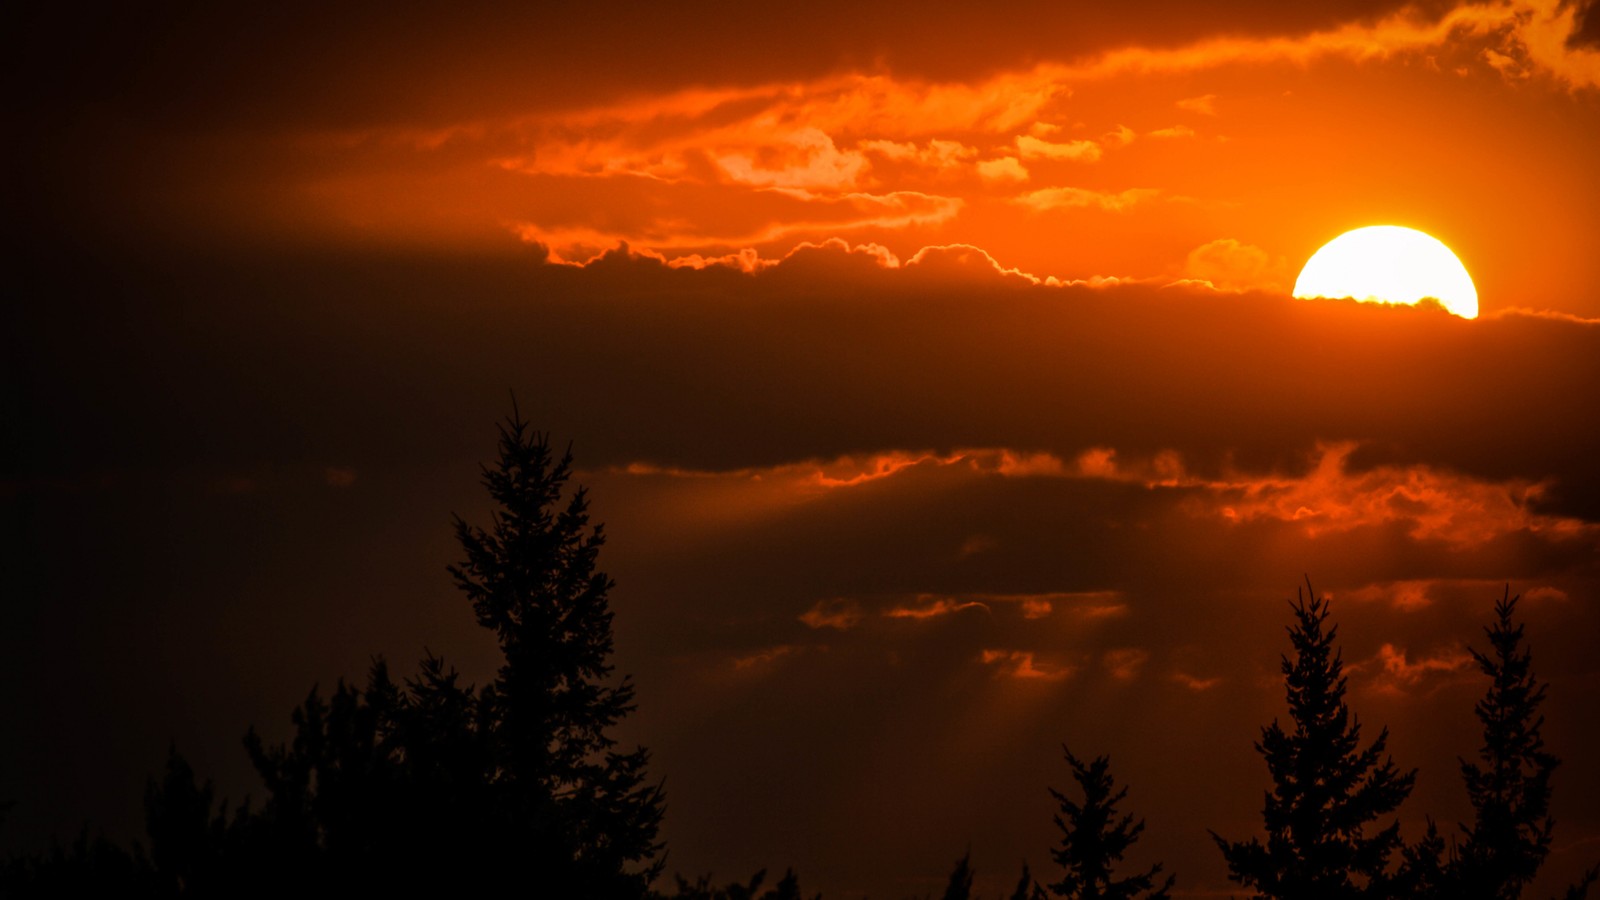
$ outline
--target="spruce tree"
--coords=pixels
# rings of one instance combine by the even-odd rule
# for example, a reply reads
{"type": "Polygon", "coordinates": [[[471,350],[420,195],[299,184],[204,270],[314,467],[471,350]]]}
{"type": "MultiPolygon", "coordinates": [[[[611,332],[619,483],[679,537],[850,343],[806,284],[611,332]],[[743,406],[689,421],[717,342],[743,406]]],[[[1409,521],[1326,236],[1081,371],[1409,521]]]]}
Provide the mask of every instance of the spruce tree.
{"type": "Polygon", "coordinates": [[[1043,889],[1033,879],[1029,866],[1024,861],[1019,879],[1010,896],[1010,900],[1045,900],[1046,896],[1043,889]]]}
{"type": "Polygon", "coordinates": [[[1337,627],[1325,627],[1329,614],[1328,603],[1311,592],[1309,583],[1291,606],[1296,621],[1288,630],[1294,655],[1281,658],[1292,728],[1286,731],[1277,720],[1264,728],[1256,749],[1264,758],[1274,785],[1266,794],[1263,815],[1267,841],[1231,842],[1211,833],[1227,863],[1231,879],[1262,897],[1327,900],[1392,897],[1396,889],[1389,871],[1390,858],[1401,845],[1397,822],[1378,827],[1377,820],[1395,812],[1412,790],[1416,771],[1401,773],[1385,755],[1387,728],[1362,750],[1361,727],[1345,704],[1346,683],[1341,656],[1335,648],[1337,627]]]}
{"type": "Polygon", "coordinates": [[[1508,586],[1495,607],[1495,621],[1484,629],[1490,645],[1488,654],[1468,648],[1482,673],[1491,679],[1485,696],[1476,704],[1475,712],[1483,727],[1483,742],[1476,762],[1461,760],[1461,771],[1474,813],[1472,825],[1462,825],[1463,838],[1448,870],[1454,895],[1474,900],[1516,900],[1538,871],[1549,852],[1554,824],[1550,815],[1551,777],[1560,761],[1545,748],[1540,733],[1544,718],[1538,712],[1547,688],[1533,676],[1530,651],[1523,644],[1523,626],[1513,620],[1519,597],[1511,597],[1508,586]]]}
{"type": "Polygon", "coordinates": [[[608,594],[614,582],[595,567],[604,538],[602,525],[590,526],[586,489],[567,490],[572,464],[570,449],[557,458],[545,434],[535,432],[515,413],[500,427],[499,458],[483,470],[483,483],[496,505],[488,528],[475,527],[456,517],[456,534],[466,558],[449,570],[481,624],[495,633],[504,658],[495,681],[481,695],[488,708],[480,723],[490,734],[492,782],[535,853],[551,866],[546,876],[577,894],[593,897],[641,895],[663,865],[656,836],[664,810],[662,791],[644,781],[648,750],[618,751],[609,731],[635,707],[629,678],[611,685],[613,641],[608,594]]]}
{"type": "Polygon", "coordinates": [[[972,886],[975,873],[970,864],[970,849],[956,864],[948,878],[942,900],[971,900],[972,894],[972,886]]]}
{"type": "Polygon", "coordinates": [[[504,659],[493,682],[479,689],[466,684],[435,655],[424,657],[416,675],[397,685],[380,659],[360,691],[341,683],[326,701],[315,690],[293,714],[294,736],[290,744],[268,747],[252,731],[245,743],[268,793],[261,810],[240,826],[239,874],[249,877],[230,892],[273,896],[304,883],[368,893],[473,893],[509,884],[549,897],[641,898],[662,865],[657,834],[664,807],[661,788],[645,783],[646,749],[618,753],[608,731],[634,707],[628,679],[610,685],[612,643],[608,577],[595,568],[604,533],[589,525],[586,493],[566,490],[573,458],[553,454],[548,441],[514,413],[500,428],[499,457],[483,470],[483,481],[496,505],[486,530],[455,519],[465,560],[449,569],[482,624],[495,633],[504,659]]]}
{"type": "MultiPolygon", "coordinates": [[[[454,521],[465,559],[449,569],[482,625],[494,632],[504,659],[494,680],[480,689],[466,684],[435,655],[424,657],[415,676],[396,684],[382,659],[375,661],[363,690],[340,683],[325,700],[316,688],[292,714],[293,736],[286,744],[269,746],[251,729],[245,747],[267,790],[261,807],[242,806],[231,815],[174,752],[165,776],[146,791],[149,852],[128,854],[103,839],[40,856],[0,864],[0,895],[279,897],[309,893],[357,896],[483,896],[506,888],[533,897],[638,900],[665,862],[657,835],[663,812],[662,788],[646,782],[647,750],[619,751],[609,731],[635,707],[629,679],[612,682],[611,580],[596,567],[604,531],[590,524],[585,490],[567,490],[572,464],[514,412],[499,430],[499,459],[483,469],[483,482],[496,506],[486,529],[454,521]]],[[[790,874],[765,899],[799,900],[798,880],[790,874]]]]}
{"type": "Polygon", "coordinates": [[[1145,826],[1143,819],[1135,821],[1132,815],[1119,815],[1116,806],[1127,796],[1127,788],[1116,789],[1106,756],[1101,756],[1086,764],[1063,745],[1064,756],[1083,795],[1081,803],[1051,788],[1050,792],[1060,806],[1054,821],[1063,834],[1051,857],[1064,869],[1062,879],[1048,886],[1053,894],[1073,900],[1165,900],[1176,876],[1170,876],[1158,887],[1154,886],[1163,866],[1157,864],[1143,873],[1117,879],[1115,870],[1129,847],[1137,841],[1145,826]]]}

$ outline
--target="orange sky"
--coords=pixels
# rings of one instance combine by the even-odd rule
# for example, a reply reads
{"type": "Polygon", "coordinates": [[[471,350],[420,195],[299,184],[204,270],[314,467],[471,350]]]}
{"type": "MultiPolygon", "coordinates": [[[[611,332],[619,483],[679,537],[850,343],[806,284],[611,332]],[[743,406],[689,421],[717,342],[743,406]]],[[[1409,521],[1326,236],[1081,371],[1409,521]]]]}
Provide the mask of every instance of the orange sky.
{"type": "Polygon", "coordinates": [[[668,781],[670,869],[728,879],[791,865],[829,898],[937,893],[951,862],[970,847],[983,892],[1009,887],[1023,858],[1043,870],[1062,740],[1080,755],[1108,752],[1148,830],[1139,859],[1166,859],[1183,897],[1226,892],[1225,871],[1204,831],[1251,834],[1266,777],[1249,744],[1281,706],[1282,601],[1306,574],[1331,595],[1361,720],[1391,725],[1397,762],[1424,772],[1401,817],[1407,833],[1466,814],[1453,760],[1475,746],[1471,706],[1481,689],[1465,655],[1505,585],[1523,594],[1537,668],[1551,683],[1547,738],[1561,756],[1549,891],[1594,860],[1600,836],[1593,637],[1600,629],[1600,219],[1600,5],[1544,1],[1302,4],[1127,2],[939,12],[914,4],[811,3],[773,11],[725,3],[482,6],[469,11],[360,3],[244,10],[201,4],[80,15],[26,8],[6,38],[18,96],[11,238],[19,286],[6,318],[5,603],[0,697],[30,740],[0,748],[0,797],[20,800],[0,838],[22,847],[92,818],[131,835],[143,782],[173,740],[230,795],[256,790],[236,742],[247,725],[278,736],[308,685],[358,674],[378,651],[402,667],[426,645],[480,678],[493,662],[449,582],[449,513],[483,514],[475,476],[511,389],[532,422],[569,441],[608,535],[620,670],[635,674],[641,707],[627,727],[668,781]],[[1476,281],[1484,317],[1288,297],[1304,259],[1339,232],[1380,222],[1418,227],[1453,247],[1476,281]]]}
{"type": "MultiPolygon", "coordinates": [[[[354,13],[344,25],[354,49],[326,37],[239,34],[243,53],[292,59],[295,75],[205,57],[223,86],[196,98],[171,59],[133,58],[120,73],[136,101],[186,119],[176,128],[150,110],[91,107],[77,126],[107,129],[82,165],[136,167],[106,190],[129,195],[127,217],[159,220],[164,229],[227,229],[253,239],[490,249],[511,237],[544,245],[556,259],[579,262],[620,243],[674,260],[777,260],[802,242],[878,243],[903,260],[927,245],[973,244],[1004,266],[1045,278],[1205,279],[1227,289],[1284,289],[1319,244],[1358,225],[1392,223],[1425,229],[1456,250],[1478,282],[1486,313],[1520,306],[1600,316],[1591,286],[1600,275],[1591,201],[1600,190],[1592,160],[1600,146],[1600,49],[1582,40],[1583,10],[1549,0],[1365,9],[1274,28],[1255,11],[1219,9],[1214,20],[1182,8],[1047,14],[1038,27],[1063,37],[1017,39],[1033,13],[1020,10],[998,23],[939,20],[895,35],[890,22],[861,22],[833,43],[784,40],[785,22],[767,30],[710,15],[687,43],[623,60],[606,51],[605,34],[538,23],[541,52],[558,43],[571,58],[517,63],[516,42],[536,28],[516,15],[391,22],[375,32],[354,13]],[[715,64],[700,59],[720,34],[747,58],[715,64]],[[406,26],[443,32],[421,50],[406,26]]],[[[798,32],[848,30],[848,14],[823,7],[798,32]]],[[[170,40],[186,51],[208,22],[197,12],[170,40]]],[[[646,22],[618,25],[618,42],[645,41],[646,22]]]]}

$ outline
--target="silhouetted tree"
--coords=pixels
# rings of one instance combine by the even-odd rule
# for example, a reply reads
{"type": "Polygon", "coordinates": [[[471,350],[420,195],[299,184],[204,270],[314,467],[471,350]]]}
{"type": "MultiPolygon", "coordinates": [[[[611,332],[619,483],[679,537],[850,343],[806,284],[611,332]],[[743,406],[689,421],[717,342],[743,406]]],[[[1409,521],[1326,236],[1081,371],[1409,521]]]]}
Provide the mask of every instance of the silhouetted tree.
{"type": "Polygon", "coordinates": [[[1374,821],[1395,811],[1411,792],[1416,772],[1400,773],[1385,752],[1387,728],[1366,749],[1361,748],[1361,729],[1344,702],[1346,686],[1341,657],[1335,648],[1337,627],[1324,627],[1329,615],[1327,602],[1316,597],[1309,584],[1291,605],[1296,621],[1288,630],[1294,653],[1281,659],[1293,729],[1286,732],[1275,719],[1255,746],[1265,760],[1274,785],[1266,794],[1263,816],[1267,834],[1265,845],[1256,837],[1247,842],[1231,842],[1211,833],[1227,862],[1231,879],[1264,897],[1326,900],[1393,896],[1396,889],[1389,871],[1390,857],[1401,845],[1397,821],[1367,834],[1374,821]]]}
{"type": "Polygon", "coordinates": [[[1589,890],[1600,878],[1600,866],[1595,866],[1586,871],[1579,881],[1569,886],[1561,895],[1561,900],[1586,900],[1589,890]]]}
{"type": "Polygon", "coordinates": [[[137,858],[102,835],[92,837],[87,825],[71,845],[64,847],[54,839],[48,853],[15,855],[0,865],[0,896],[12,900],[31,900],[37,898],[91,897],[143,898],[160,896],[151,881],[148,870],[137,858]]]}
{"type": "Polygon", "coordinates": [[[603,532],[589,525],[585,491],[566,492],[572,456],[552,454],[548,441],[514,414],[500,429],[499,458],[482,476],[496,507],[487,530],[455,520],[466,560],[449,569],[483,625],[495,632],[504,660],[493,683],[476,690],[430,653],[414,677],[396,685],[382,660],[375,661],[363,690],[340,683],[326,700],[314,689],[292,715],[294,734],[286,745],[266,746],[252,729],[245,746],[266,788],[260,811],[210,816],[211,787],[195,787],[192,772],[176,758],[165,780],[148,794],[153,866],[166,892],[238,896],[295,894],[306,885],[365,894],[462,894],[513,883],[549,897],[639,898],[660,870],[662,791],[644,781],[647,751],[618,752],[607,732],[633,708],[630,682],[608,685],[612,646],[609,578],[595,568],[603,532]]]}
{"type": "MultiPolygon", "coordinates": [[[[721,888],[713,887],[711,874],[701,875],[693,884],[679,875],[675,875],[676,891],[670,897],[674,900],[755,900],[757,892],[765,878],[766,870],[762,869],[756,872],[747,883],[732,882],[721,888]]],[[[657,894],[658,897],[666,897],[670,895],[657,894]]]]}
{"type": "Polygon", "coordinates": [[[531,829],[528,834],[593,897],[599,884],[639,894],[659,871],[657,831],[664,810],[661,789],[645,784],[646,749],[618,753],[608,731],[634,707],[631,681],[608,685],[613,644],[608,593],[614,582],[595,567],[604,539],[602,526],[589,527],[587,492],[580,486],[562,503],[573,464],[570,449],[557,460],[545,435],[532,432],[516,413],[500,429],[499,460],[483,469],[483,482],[497,506],[487,530],[456,519],[456,533],[467,558],[449,570],[471,603],[480,624],[496,633],[505,660],[495,680],[483,693],[481,724],[490,734],[493,782],[512,813],[531,829]]]}
{"type": "Polygon", "coordinates": [[[1063,834],[1057,849],[1052,851],[1052,857],[1064,870],[1062,880],[1048,886],[1053,894],[1073,900],[1131,900],[1142,897],[1152,900],[1165,900],[1176,876],[1169,876],[1156,888],[1156,879],[1163,867],[1158,863],[1146,872],[1119,879],[1115,877],[1115,869],[1129,847],[1137,841],[1145,826],[1143,819],[1135,821],[1132,815],[1119,815],[1116,806],[1126,797],[1127,787],[1116,790],[1109,768],[1109,759],[1102,755],[1086,765],[1063,746],[1065,756],[1084,799],[1079,802],[1056,790],[1049,790],[1060,806],[1054,821],[1063,834]]]}
{"type": "Polygon", "coordinates": [[[1419,900],[1453,900],[1456,895],[1453,884],[1455,848],[1451,847],[1447,856],[1446,844],[1435,823],[1430,818],[1423,838],[1415,844],[1404,845],[1401,849],[1401,865],[1392,882],[1393,896],[1419,900]]]}
{"type": "MultiPolygon", "coordinates": [[[[1460,898],[1467,900],[1518,900],[1547,857],[1555,825],[1550,815],[1551,777],[1560,760],[1545,749],[1541,735],[1543,718],[1538,712],[1547,688],[1533,676],[1530,651],[1523,645],[1523,626],[1513,620],[1519,597],[1511,597],[1508,586],[1495,608],[1495,621],[1484,629],[1490,645],[1488,654],[1468,648],[1482,673],[1491,680],[1486,693],[1474,708],[1484,733],[1477,762],[1461,760],[1461,773],[1475,814],[1472,824],[1460,826],[1462,839],[1448,850],[1430,822],[1428,836],[1414,848],[1407,848],[1405,869],[1413,896],[1460,898]]],[[[1582,898],[1598,873],[1592,870],[1584,880],[1568,889],[1567,898],[1582,898]]]]}
{"type": "Polygon", "coordinates": [[[1045,900],[1046,896],[1043,888],[1034,881],[1029,866],[1024,861],[1017,885],[1010,896],[1009,900],[1045,900]]]}
{"type": "Polygon", "coordinates": [[[963,857],[958,860],[947,881],[946,887],[942,896],[944,900],[970,900],[971,895],[974,872],[970,864],[970,850],[963,857]]]}
{"type": "Polygon", "coordinates": [[[226,801],[216,801],[212,783],[198,784],[189,763],[172,746],[162,779],[150,779],[145,794],[145,827],[150,851],[135,843],[135,854],[153,890],[164,897],[186,893],[197,896],[226,893],[231,887],[230,871],[241,863],[242,846],[252,818],[248,805],[241,806],[230,820],[226,801]]]}
{"type": "Polygon", "coordinates": [[[1491,646],[1487,654],[1468,648],[1482,673],[1490,678],[1489,688],[1474,710],[1483,727],[1483,742],[1476,762],[1461,760],[1461,772],[1475,815],[1471,826],[1462,825],[1464,835],[1455,864],[1459,897],[1489,900],[1516,900],[1548,856],[1554,824],[1550,816],[1551,777],[1560,760],[1546,750],[1540,734],[1543,718],[1538,712],[1547,688],[1533,677],[1530,652],[1522,645],[1523,625],[1512,622],[1518,598],[1509,597],[1509,587],[1496,605],[1494,622],[1484,630],[1491,646]]]}
{"type": "MultiPolygon", "coordinates": [[[[787,870],[783,878],[773,887],[758,895],[761,886],[765,879],[766,869],[756,872],[747,883],[732,882],[721,888],[713,887],[711,875],[703,875],[692,884],[680,876],[675,876],[676,890],[673,895],[655,894],[651,896],[673,900],[803,900],[797,875],[791,870],[787,870]]],[[[820,900],[820,893],[812,900],[820,900]]]]}

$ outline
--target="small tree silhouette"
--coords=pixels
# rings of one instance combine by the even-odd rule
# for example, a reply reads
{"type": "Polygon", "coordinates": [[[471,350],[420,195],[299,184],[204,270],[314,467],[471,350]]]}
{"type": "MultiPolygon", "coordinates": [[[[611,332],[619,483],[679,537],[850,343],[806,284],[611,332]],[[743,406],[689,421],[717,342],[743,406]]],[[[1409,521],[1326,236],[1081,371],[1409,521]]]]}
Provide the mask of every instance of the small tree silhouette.
{"type": "Polygon", "coordinates": [[[1142,897],[1152,900],[1165,900],[1176,876],[1170,876],[1157,888],[1155,882],[1163,867],[1158,863],[1144,873],[1119,879],[1115,877],[1115,869],[1129,847],[1137,841],[1145,826],[1143,819],[1136,822],[1131,814],[1119,816],[1116,807],[1127,795],[1127,787],[1116,790],[1109,768],[1109,759],[1102,755],[1086,765],[1063,745],[1064,756],[1084,797],[1081,803],[1053,789],[1049,790],[1060,806],[1054,821],[1063,834],[1057,849],[1052,851],[1052,857],[1064,870],[1062,880],[1048,886],[1053,894],[1073,900],[1131,900],[1142,897]]]}
{"type": "Polygon", "coordinates": [[[607,732],[634,708],[631,681],[608,686],[613,645],[608,593],[614,583],[595,566],[604,538],[602,525],[589,526],[587,492],[579,486],[560,508],[571,472],[571,449],[556,459],[546,435],[533,432],[516,412],[500,427],[499,460],[483,469],[483,483],[498,506],[487,530],[456,519],[456,533],[467,559],[449,570],[483,626],[495,632],[505,659],[496,679],[480,696],[479,724],[490,736],[491,778],[511,813],[533,829],[527,836],[546,846],[559,846],[551,861],[589,895],[641,893],[664,865],[656,837],[664,810],[662,790],[645,784],[646,749],[619,754],[607,732]]]}
{"type": "Polygon", "coordinates": [[[947,883],[943,896],[943,900],[971,900],[972,894],[972,886],[975,873],[970,864],[970,850],[959,859],[948,878],[947,883]]]}
{"type": "MultiPolygon", "coordinates": [[[[1460,825],[1462,839],[1447,850],[1432,823],[1424,840],[1406,851],[1406,869],[1412,895],[1467,900],[1517,900],[1540,869],[1549,852],[1554,824],[1550,815],[1551,777],[1560,760],[1545,749],[1541,735],[1543,718],[1538,712],[1547,688],[1532,674],[1531,653],[1523,643],[1523,626],[1513,620],[1519,597],[1509,596],[1509,585],[1495,607],[1495,621],[1484,629],[1490,644],[1489,654],[1468,648],[1482,673],[1490,678],[1489,688],[1474,709],[1484,731],[1477,762],[1460,760],[1462,776],[1475,814],[1471,825],[1460,825]]],[[[1584,879],[1566,889],[1566,900],[1581,900],[1600,872],[1591,868],[1584,879]]]]}
{"type": "Polygon", "coordinates": [[[1211,833],[1228,864],[1230,879],[1268,898],[1341,898],[1392,897],[1396,888],[1388,871],[1391,854],[1401,847],[1397,821],[1368,835],[1368,825],[1395,811],[1411,792],[1416,770],[1401,774],[1385,754],[1387,728],[1363,751],[1359,725],[1344,703],[1346,681],[1335,645],[1337,627],[1324,628],[1329,612],[1327,602],[1316,597],[1308,581],[1306,591],[1291,606],[1297,621],[1288,630],[1295,656],[1281,658],[1293,730],[1286,732],[1276,720],[1264,729],[1255,749],[1264,757],[1273,781],[1263,811],[1267,841],[1231,842],[1211,833]]]}
{"type": "Polygon", "coordinates": [[[607,731],[633,708],[630,682],[607,686],[612,648],[609,578],[595,569],[604,534],[588,523],[586,493],[579,487],[562,503],[571,469],[571,452],[560,456],[515,413],[500,427],[499,459],[483,469],[483,481],[497,505],[487,531],[455,519],[466,560],[449,569],[483,625],[495,631],[505,660],[493,682],[479,690],[464,684],[436,655],[423,658],[416,676],[396,685],[382,660],[375,661],[363,690],[340,684],[326,701],[315,688],[292,716],[294,736],[287,745],[266,747],[252,728],[245,746],[267,789],[260,812],[210,816],[210,786],[195,787],[192,772],[175,757],[166,779],[148,793],[153,865],[167,893],[278,896],[310,884],[362,894],[457,894],[514,883],[551,897],[639,898],[663,865],[656,836],[663,812],[662,791],[643,780],[648,751],[616,752],[607,731]]]}
{"type": "Polygon", "coordinates": [[[1509,586],[1495,608],[1495,621],[1484,629],[1490,644],[1489,654],[1468,648],[1482,673],[1490,678],[1489,688],[1474,710],[1484,729],[1478,762],[1461,761],[1461,772],[1474,812],[1473,824],[1461,826],[1464,834],[1455,864],[1458,896],[1499,900],[1515,900],[1538,871],[1549,852],[1554,825],[1549,813],[1552,775],[1560,760],[1545,749],[1540,733],[1543,717],[1537,713],[1547,688],[1533,677],[1530,652],[1522,645],[1523,625],[1512,622],[1519,597],[1509,597],[1509,586]]]}
{"type": "MultiPolygon", "coordinates": [[[[692,883],[680,876],[675,876],[676,888],[674,893],[670,895],[655,893],[650,896],[656,900],[805,900],[800,890],[798,877],[791,868],[776,885],[763,893],[757,894],[766,878],[766,869],[758,870],[746,883],[732,882],[721,888],[713,887],[711,874],[703,875],[692,883]]],[[[821,895],[817,894],[812,900],[820,900],[821,895]]]]}
{"type": "Polygon", "coordinates": [[[1009,900],[1043,900],[1046,896],[1043,889],[1033,879],[1029,866],[1024,861],[1018,881],[1011,895],[1009,900]]]}

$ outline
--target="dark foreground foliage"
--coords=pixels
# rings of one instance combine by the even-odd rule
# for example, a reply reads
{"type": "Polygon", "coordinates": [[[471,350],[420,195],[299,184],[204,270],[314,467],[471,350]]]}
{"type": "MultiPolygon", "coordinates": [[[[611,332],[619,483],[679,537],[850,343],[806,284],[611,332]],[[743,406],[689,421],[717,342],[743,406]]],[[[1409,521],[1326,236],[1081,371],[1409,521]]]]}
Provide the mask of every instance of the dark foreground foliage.
{"type": "MultiPolygon", "coordinates": [[[[429,654],[400,682],[378,658],[360,688],[340,682],[326,698],[315,688],[292,714],[293,736],[286,745],[268,745],[251,729],[244,744],[264,787],[261,803],[229,807],[175,750],[146,793],[146,840],[127,850],[86,830],[69,844],[0,862],[0,897],[239,898],[311,895],[442,897],[500,894],[581,900],[806,900],[793,870],[769,886],[765,873],[718,886],[709,874],[661,891],[663,792],[646,777],[648,751],[619,749],[608,732],[634,709],[631,683],[613,679],[610,579],[596,567],[604,530],[589,523],[586,492],[568,489],[572,460],[514,414],[500,427],[498,459],[482,475],[495,507],[486,528],[455,520],[464,560],[449,569],[480,624],[495,635],[503,661],[489,685],[467,686],[442,659],[429,654]]],[[[1391,817],[1410,793],[1415,771],[1403,772],[1385,755],[1386,729],[1364,746],[1360,725],[1345,703],[1345,678],[1327,603],[1310,593],[1292,604],[1291,653],[1282,659],[1291,724],[1269,724],[1256,745],[1273,780],[1262,811],[1266,837],[1233,842],[1214,835],[1234,881],[1255,897],[1300,900],[1375,898],[1519,900],[1549,854],[1551,777],[1558,763],[1540,738],[1545,685],[1536,681],[1509,591],[1486,631],[1490,649],[1472,655],[1491,684],[1476,708],[1484,744],[1460,769],[1475,816],[1447,840],[1433,824],[1415,844],[1405,845],[1391,817]]],[[[1158,865],[1126,875],[1118,870],[1145,823],[1118,809],[1129,793],[1113,781],[1107,756],[1085,761],[1065,751],[1076,792],[1050,791],[1058,806],[1057,879],[1041,885],[1024,864],[1009,900],[1165,900],[1175,881],[1158,865]]],[[[974,866],[969,853],[958,860],[943,889],[943,900],[973,900],[974,866]]],[[[1600,869],[1566,890],[1561,900],[1583,900],[1600,869]]]]}
{"type": "Polygon", "coordinates": [[[1051,856],[1062,869],[1062,879],[1048,886],[1053,895],[1074,900],[1166,900],[1175,881],[1175,875],[1157,883],[1163,868],[1160,863],[1141,873],[1117,878],[1117,869],[1125,854],[1144,831],[1144,821],[1118,812],[1117,807],[1127,796],[1128,787],[1117,789],[1109,770],[1109,758],[1103,755],[1085,764],[1063,745],[1064,755],[1083,799],[1079,801],[1053,789],[1049,790],[1060,808],[1054,819],[1063,836],[1051,856]]]}
{"type": "Polygon", "coordinates": [[[429,654],[403,683],[393,680],[384,661],[375,662],[363,688],[340,683],[326,699],[315,689],[292,714],[293,738],[286,745],[267,746],[252,729],[244,744],[265,788],[262,804],[229,810],[176,753],[146,796],[148,845],[128,851],[86,836],[69,848],[7,864],[4,888],[15,896],[287,896],[313,890],[353,896],[461,896],[517,885],[539,897],[636,898],[643,896],[665,862],[657,835],[664,808],[662,789],[646,780],[647,750],[619,751],[607,732],[634,708],[628,679],[612,684],[611,580],[595,567],[604,532],[590,525],[584,490],[567,491],[572,461],[515,415],[500,427],[498,459],[483,469],[483,482],[496,506],[487,528],[455,521],[465,560],[449,569],[482,625],[494,632],[504,659],[494,680],[481,688],[465,685],[443,660],[429,654]]]}

